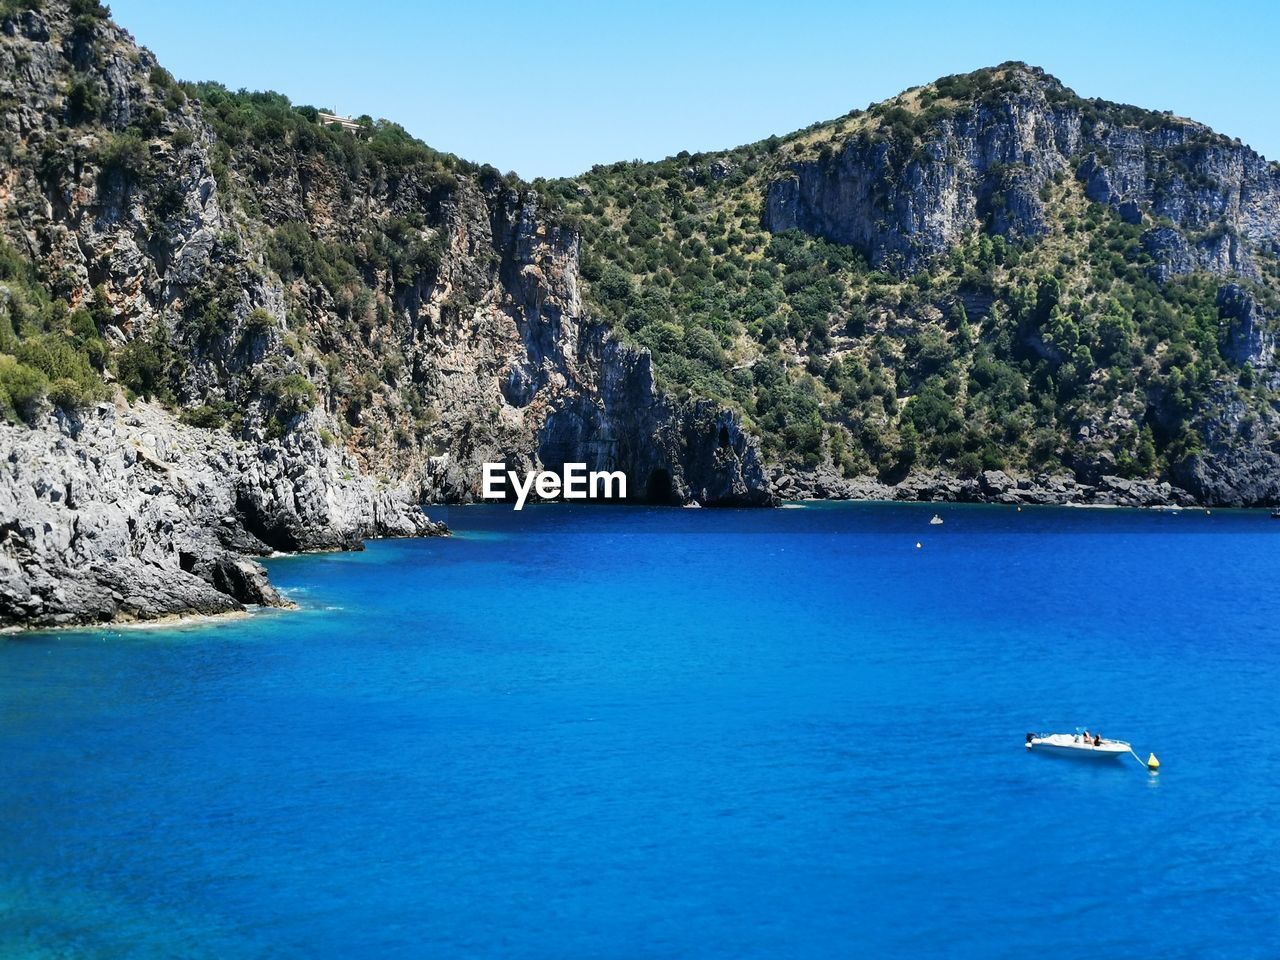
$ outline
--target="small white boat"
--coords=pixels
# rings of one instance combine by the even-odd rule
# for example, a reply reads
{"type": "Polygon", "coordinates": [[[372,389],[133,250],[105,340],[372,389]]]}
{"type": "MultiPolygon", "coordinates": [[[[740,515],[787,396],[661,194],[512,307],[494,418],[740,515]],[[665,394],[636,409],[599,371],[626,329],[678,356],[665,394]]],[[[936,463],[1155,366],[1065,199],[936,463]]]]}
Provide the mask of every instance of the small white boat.
{"type": "Polygon", "coordinates": [[[944,523],[944,521],[939,515],[935,514],[929,522],[932,525],[940,525],[944,523]]]}
{"type": "Polygon", "coordinates": [[[1025,746],[1029,751],[1088,759],[1114,759],[1134,753],[1131,744],[1124,741],[1107,739],[1085,732],[1074,734],[1057,733],[1053,734],[1036,734],[1028,733],[1025,746]]]}

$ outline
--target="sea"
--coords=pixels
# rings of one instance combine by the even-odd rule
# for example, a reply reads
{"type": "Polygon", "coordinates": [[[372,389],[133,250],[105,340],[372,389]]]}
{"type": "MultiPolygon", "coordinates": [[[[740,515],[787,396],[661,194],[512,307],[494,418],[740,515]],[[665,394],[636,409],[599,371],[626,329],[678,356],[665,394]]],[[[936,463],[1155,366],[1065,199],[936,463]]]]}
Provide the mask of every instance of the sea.
{"type": "Polygon", "coordinates": [[[270,575],[299,608],[205,623],[19,634],[0,638],[0,958],[1091,958],[1274,958],[1280,955],[1280,527],[1265,511],[1163,511],[859,503],[739,510],[550,505],[453,507],[433,512],[456,531],[452,538],[370,542],[366,551],[269,559],[270,575]],[[1135,755],[1107,761],[1059,759],[1025,749],[1026,734],[1083,729],[1132,742],[1135,755]]]}

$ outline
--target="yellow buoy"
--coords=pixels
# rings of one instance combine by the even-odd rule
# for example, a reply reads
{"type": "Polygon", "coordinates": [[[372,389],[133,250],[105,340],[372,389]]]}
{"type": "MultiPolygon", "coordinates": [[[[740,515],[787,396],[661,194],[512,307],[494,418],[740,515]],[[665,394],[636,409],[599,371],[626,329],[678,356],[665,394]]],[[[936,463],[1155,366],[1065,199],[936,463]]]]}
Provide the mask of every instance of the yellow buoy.
{"type": "Polygon", "coordinates": [[[1148,769],[1153,772],[1158,772],[1160,767],[1160,763],[1154,754],[1155,753],[1151,753],[1147,762],[1148,769]]]}

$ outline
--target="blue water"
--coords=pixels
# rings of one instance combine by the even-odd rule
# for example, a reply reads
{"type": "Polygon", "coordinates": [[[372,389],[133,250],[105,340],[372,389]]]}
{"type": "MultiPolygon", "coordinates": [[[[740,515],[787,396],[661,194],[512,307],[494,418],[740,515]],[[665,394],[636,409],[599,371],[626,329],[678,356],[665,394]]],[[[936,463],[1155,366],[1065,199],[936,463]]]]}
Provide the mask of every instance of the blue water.
{"type": "Polygon", "coordinates": [[[302,609],[197,627],[31,635],[0,641],[0,957],[626,957],[1271,958],[1280,955],[1280,602],[1280,524],[1257,512],[1158,513],[981,507],[837,505],[767,511],[453,508],[454,539],[371,543],[367,552],[272,560],[272,575],[302,609]],[[1024,733],[1080,726],[1130,740],[1163,761],[1158,777],[1131,760],[1104,766],[1026,754],[1024,733]]]}

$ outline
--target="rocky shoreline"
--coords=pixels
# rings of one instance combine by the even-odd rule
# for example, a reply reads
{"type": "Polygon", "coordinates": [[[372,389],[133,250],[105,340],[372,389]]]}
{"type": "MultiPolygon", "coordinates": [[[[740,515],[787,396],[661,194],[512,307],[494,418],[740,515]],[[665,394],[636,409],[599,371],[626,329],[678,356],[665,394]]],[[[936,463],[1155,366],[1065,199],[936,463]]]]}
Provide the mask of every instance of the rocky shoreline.
{"type": "Polygon", "coordinates": [[[141,404],[120,408],[103,404],[74,418],[52,413],[35,429],[0,424],[0,575],[0,626],[42,627],[147,621],[176,616],[212,616],[243,611],[247,605],[291,606],[270,583],[264,567],[253,558],[279,551],[358,549],[371,537],[448,535],[444,525],[430,521],[403,488],[380,485],[359,470],[343,451],[327,448],[313,431],[298,429],[276,443],[252,444],[232,439],[227,433],[183,425],[157,405],[141,404]]]}
{"type": "MultiPolygon", "coordinates": [[[[279,552],[361,549],[365,538],[449,535],[444,525],[427,519],[407,488],[384,486],[360,471],[345,451],[328,448],[305,426],[273,444],[238,442],[225,433],[187,426],[157,405],[101,406],[76,418],[53,412],[35,429],[0,424],[0,535],[0,631],[105,624],[142,624],[243,615],[247,606],[292,607],[271,584],[257,557],[279,552]]],[[[868,477],[847,479],[826,468],[799,472],[775,466],[766,476],[776,500],[861,500],[1079,506],[1166,507],[1214,506],[1169,483],[1104,476],[1091,485],[1065,473],[1018,477],[994,469],[965,479],[934,471],[915,472],[893,485],[868,477]]]]}
{"type": "Polygon", "coordinates": [[[253,615],[254,610],[297,610],[297,605],[286,601],[270,607],[256,604],[245,605],[240,609],[234,609],[219,613],[208,614],[175,612],[143,620],[118,619],[90,624],[75,622],[52,625],[8,624],[0,627],[0,637],[31,632],[53,632],[85,629],[90,626],[108,627],[119,631],[162,629],[168,627],[186,627],[245,619],[253,615]]]}
{"type": "Polygon", "coordinates": [[[770,476],[773,492],[783,500],[872,500],[918,502],[992,503],[1026,505],[1155,507],[1218,506],[1201,503],[1191,493],[1169,483],[1104,476],[1093,484],[1082,483],[1069,474],[1012,477],[1001,471],[986,471],[973,478],[961,478],[936,472],[913,473],[897,484],[887,484],[870,477],[846,479],[830,471],[821,470],[800,472],[774,468],[770,476]]]}

